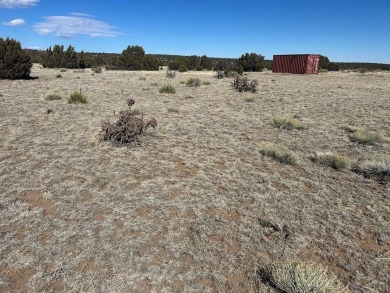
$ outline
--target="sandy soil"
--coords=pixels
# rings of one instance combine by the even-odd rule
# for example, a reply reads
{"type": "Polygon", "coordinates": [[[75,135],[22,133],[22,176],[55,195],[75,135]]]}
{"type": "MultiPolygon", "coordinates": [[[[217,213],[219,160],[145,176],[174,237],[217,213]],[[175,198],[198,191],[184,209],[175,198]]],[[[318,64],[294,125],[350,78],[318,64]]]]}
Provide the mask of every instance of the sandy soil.
{"type": "Polygon", "coordinates": [[[35,65],[31,74],[39,79],[0,82],[0,292],[277,292],[259,277],[259,269],[279,260],[310,260],[326,266],[354,292],[389,292],[390,259],[389,206],[390,186],[361,176],[348,169],[339,171],[313,163],[309,158],[315,151],[332,151],[348,157],[354,163],[376,156],[390,156],[390,73],[326,73],[318,75],[289,75],[266,73],[249,73],[248,78],[259,80],[258,93],[239,93],[231,90],[229,78],[216,79],[211,72],[178,73],[175,79],[166,79],[165,71],[145,72],[105,71],[94,75],[89,68],[84,73],[71,70],[64,72],[35,65]],[[115,122],[119,111],[126,108],[125,100],[130,97],[136,100],[135,108],[144,113],[144,118],[155,117],[158,122],[157,130],[148,130],[141,138],[142,147],[116,147],[100,140],[99,132],[103,121],[115,122]],[[263,142],[272,142],[295,153],[300,159],[296,166],[285,165],[260,154],[263,142]],[[379,146],[362,146],[350,140],[348,130],[352,128],[379,131],[386,140],[379,146]],[[269,122],[277,115],[298,116],[305,129],[288,131],[273,128],[269,122]],[[88,100],[87,104],[67,104],[67,97],[80,86],[88,100]],[[191,76],[211,83],[198,87],[187,87],[184,82],[191,76]],[[176,87],[176,95],[160,94],[159,89],[168,83],[176,87]],[[51,92],[63,98],[57,101],[44,100],[51,92]],[[280,231],[272,226],[286,227],[280,231]]]}

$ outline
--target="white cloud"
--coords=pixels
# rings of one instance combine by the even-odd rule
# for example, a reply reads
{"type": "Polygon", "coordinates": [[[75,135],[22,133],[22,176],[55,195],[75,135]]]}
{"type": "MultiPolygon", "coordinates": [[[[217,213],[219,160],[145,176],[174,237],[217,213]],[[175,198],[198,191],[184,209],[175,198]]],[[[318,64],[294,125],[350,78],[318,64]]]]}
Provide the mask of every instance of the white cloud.
{"type": "Polygon", "coordinates": [[[34,6],[40,1],[38,0],[0,0],[0,8],[23,8],[27,7],[34,6]]]}
{"type": "Polygon", "coordinates": [[[85,35],[93,37],[115,37],[121,33],[114,31],[114,27],[104,22],[93,19],[88,15],[84,14],[77,13],[73,13],[68,16],[52,16],[44,17],[45,21],[38,23],[33,26],[35,31],[42,35],[46,35],[51,34],[55,35],[59,37],[70,38],[74,37],[77,35],[85,35]]]}
{"type": "Polygon", "coordinates": [[[4,25],[11,26],[20,26],[25,25],[25,20],[23,19],[16,19],[6,22],[1,23],[4,25]]]}

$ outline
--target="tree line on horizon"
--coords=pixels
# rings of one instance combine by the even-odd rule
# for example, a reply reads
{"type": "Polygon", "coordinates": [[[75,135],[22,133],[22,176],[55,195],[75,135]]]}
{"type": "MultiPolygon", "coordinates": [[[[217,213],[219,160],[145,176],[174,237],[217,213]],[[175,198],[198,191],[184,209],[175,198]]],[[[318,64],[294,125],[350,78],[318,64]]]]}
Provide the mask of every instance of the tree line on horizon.
{"type": "MultiPolygon", "coordinates": [[[[144,70],[151,71],[158,70],[163,66],[167,66],[171,70],[177,70],[183,72],[190,70],[215,70],[229,72],[233,71],[241,74],[244,72],[258,72],[264,69],[272,69],[272,60],[265,60],[261,54],[251,53],[242,54],[240,58],[221,58],[209,57],[205,55],[201,56],[194,55],[190,56],[155,54],[146,54],[143,48],[137,45],[133,46],[129,46],[123,50],[121,54],[111,53],[104,53],[76,52],[73,46],[69,45],[66,51],[63,45],[55,45],[45,50],[40,50],[22,49],[20,42],[9,38],[6,39],[0,38],[0,79],[10,79],[25,78],[29,76],[31,69],[32,63],[41,63],[43,67],[50,68],[64,68],[77,69],[90,68],[96,66],[104,67],[108,70],[144,70]]],[[[370,63],[350,63],[332,62],[325,56],[320,56],[320,69],[331,71],[360,69],[361,70],[390,70],[390,65],[386,64],[370,63]]]]}

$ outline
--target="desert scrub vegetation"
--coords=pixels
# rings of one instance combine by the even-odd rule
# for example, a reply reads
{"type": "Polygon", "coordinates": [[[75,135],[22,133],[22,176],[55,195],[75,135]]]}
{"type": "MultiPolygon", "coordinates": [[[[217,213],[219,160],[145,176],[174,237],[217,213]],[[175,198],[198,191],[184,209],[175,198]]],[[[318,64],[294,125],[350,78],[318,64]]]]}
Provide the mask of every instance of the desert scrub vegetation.
{"type": "Polygon", "coordinates": [[[168,112],[173,113],[179,113],[180,112],[178,108],[174,107],[169,107],[167,110],[168,112]]]}
{"type": "Polygon", "coordinates": [[[274,127],[281,129],[291,130],[296,129],[303,129],[301,122],[296,118],[285,116],[277,116],[272,118],[271,125],[274,127]]]}
{"type": "Polygon", "coordinates": [[[350,136],[351,140],[356,142],[360,144],[372,145],[376,145],[380,144],[383,140],[382,135],[376,132],[371,132],[363,129],[359,129],[354,132],[350,134],[350,136]]]}
{"type": "Polygon", "coordinates": [[[157,125],[157,120],[153,117],[144,124],[143,115],[141,117],[137,117],[137,115],[131,108],[135,101],[131,98],[126,101],[129,108],[128,110],[120,111],[118,121],[114,124],[107,122],[103,122],[102,127],[103,141],[110,141],[118,145],[125,145],[131,143],[135,143],[135,144],[139,142],[139,137],[144,131],[150,127],[155,128],[157,125]]]}
{"type": "Polygon", "coordinates": [[[258,81],[256,80],[251,80],[251,81],[246,77],[235,77],[232,83],[232,87],[239,92],[251,92],[253,93],[257,91],[258,81]]]}
{"type": "Polygon", "coordinates": [[[62,78],[62,75],[60,74],[58,74],[54,77],[58,78],[62,78]]]}
{"type": "Polygon", "coordinates": [[[280,262],[270,265],[265,271],[266,278],[279,289],[289,293],[299,293],[324,292],[345,293],[350,292],[348,288],[342,285],[335,275],[328,272],[327,268],[311,262],[293,261],[283,261],[285,262],[280,262]]]}
{"type": "Polygon", "coordinates": [[[175,78],[176,74],[176,72],[172,70],[167,70],[166,75],[167,78],[175,78]]]}
{"type": "Polygon", "coordinates": [[[5,38],[7,39],[0,38],[0,79],[23,79],[29,77],[31,71],[32,65],[31,59],[29,54],[23,50],[22,50],[20,42],[13,39],[5,38]]]}
{"type": "Polygon", "coordinates": [[[311,156],[312,161],[313,161],[322,165],[331,167],[337,170],[339,170],[349,168],[350,164],[349,160],[345,157],[341,155],[335,153],[329,152],[316,152],[315,154],[311,156]]]}
{"type": "Polygon", "coordinates": [[[82,93],[78,92],[73,92],[68,99],[68,103],[71,104],[76,103],[80,103],[84,104],[87,103],[87,99],[82,93]]]}
{"type": "Polygon", "coordinates": [[[205,85],[209,85],[212,84],[208,81],[203,81],[202,84],[205,85]]]}
{"type": "Polygon", "coordinates": [[[296,155],[295,154],[276,145],[272,143],[263,143],[261,151],[260,149],[260,153],[264,155],[272,158],[281,163],[292,165],[296,165],[298,160],[296,155]]]}
{"type": "Polygon", "coordinates": [[[201,85],[201,82],[199,78],[189,78],[186,82],[186,86],[191,87],[197,87],[201,85]]]}
{"type": "Polygon", "coordinates": [[[102,72],[102,67],[98,66],[94,66],[90,69],[95,73],[97,73],[97,74],[102,72]]]}
{"type": "Polygon", "coordinates": [[[371,158],[373,159],[363,161],[353,167],[352,170],[357,173],[362,175],[367,178],[371,178],[375,179],[384,183],[389,183],[390,181],[390,158],[387,158],[384,157],[380,158],[371,158]]]}
{"type": "Polygon", "coordinates": [[[161,87],[159,91],[159,93],[175,94],[176,92],[176,90],[174,86],[170,85],[166,85],[162,87],[161,87]]]}
{"type": "Polygon", "coordinates": [[[60,100],[62,99],[60,95],[53,93],[52,94],[48,94],[45,98],[45,100],[51,101],[56,100],[60,100]]]}

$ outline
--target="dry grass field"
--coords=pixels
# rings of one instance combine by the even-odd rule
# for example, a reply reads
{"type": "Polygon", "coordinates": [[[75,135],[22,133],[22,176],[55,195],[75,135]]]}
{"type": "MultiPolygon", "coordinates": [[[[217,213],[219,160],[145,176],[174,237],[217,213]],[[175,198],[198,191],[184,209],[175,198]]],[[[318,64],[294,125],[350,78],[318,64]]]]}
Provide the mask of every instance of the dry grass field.
{"type": "Polygon", "coordinates": [[[390,258],[390,184],[353,172],[354,166],[366,160],[390,160],[390,72],[363,73],[343,72],[306,75],[273,74],[269,72],[249,73],[247,78],[259,80],[257,93],[239,93],[230,88],[232,78],[216,79],[212,72],[177,73],[175,78],[166,78],[166,71],[147,72],[104,71],[99,74],[69,70],[63,72],[34,65],[31,75],[39,78],[32,80],[0,80],[0,292],[280,292],[263,277],[263,269],[275,263],[292,260],[313,262],[326,267],[354,292],[389,292],[390,258]],[[144,113],[144,118],[156,117],[158,124],[157,129],[149,129],[140,138],[141,146],[118,147],[100,140],[102,121],[116,122],[119,111],[127,108],[125,100],[131,97],[137,102],[132,108],[144,113]],[[312,160],[317,152],[331,152],[347,158],[348,166],[338,170],[312,160]],[[295,165],[281,162],[261,152],[265,146],[275,145],[295,155],[295,165]],[[349,136],[357,129],[380,133],[382,142],[374,144],[360,144],[349,136]],[[299,128],[288,129],[271,126],[273,119],[280,116],[293,117],[301,123],[299,128]],[[80,87],[88,100],[88,104],[67,104],[67,98],[80,87]],[[163,94],[158,91],[165,85],[175,86],[176,94],[163,94]],[[196,87],[185,86],[188,78],[200,78],[201,85],[196,87]],[[63,99],[50,101],[45,99],[50,94],[58,94],[63,99]]]}

